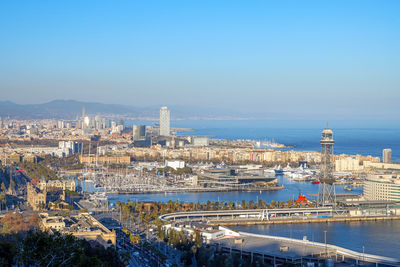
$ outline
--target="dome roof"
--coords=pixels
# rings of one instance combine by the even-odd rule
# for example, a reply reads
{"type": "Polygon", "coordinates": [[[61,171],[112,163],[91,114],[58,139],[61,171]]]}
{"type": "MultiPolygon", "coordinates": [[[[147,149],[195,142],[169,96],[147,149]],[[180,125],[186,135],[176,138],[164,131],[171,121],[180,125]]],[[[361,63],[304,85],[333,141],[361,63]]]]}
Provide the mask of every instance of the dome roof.
{"type": "Polygon", "coordinates": [[[325,128],[322,132],[322,134],[329,134],[333,135],[333,131],[329,128],[325,128]]]}

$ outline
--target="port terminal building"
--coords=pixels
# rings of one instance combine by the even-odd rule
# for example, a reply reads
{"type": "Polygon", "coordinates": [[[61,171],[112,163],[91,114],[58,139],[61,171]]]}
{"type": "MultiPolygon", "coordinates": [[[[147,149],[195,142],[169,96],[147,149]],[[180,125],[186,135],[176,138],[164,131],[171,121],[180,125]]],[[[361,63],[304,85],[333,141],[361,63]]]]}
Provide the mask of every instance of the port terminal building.
{"type": "Polygon", "coordinates": [[[201,186],[206,187],[244,187],[256,184],[257,183],[268,185],[269,184],[277,184],[277,178],[260,175],[252,173],[239,172],[235,169],[220,169],[216,168],[202,171],[199,175],[197,183],[201,186]]]}

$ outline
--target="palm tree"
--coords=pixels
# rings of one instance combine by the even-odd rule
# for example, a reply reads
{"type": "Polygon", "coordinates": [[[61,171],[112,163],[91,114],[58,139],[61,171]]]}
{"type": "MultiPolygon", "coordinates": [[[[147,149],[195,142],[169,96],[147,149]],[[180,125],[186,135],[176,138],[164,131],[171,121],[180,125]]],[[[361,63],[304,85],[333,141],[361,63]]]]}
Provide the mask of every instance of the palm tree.
{"type": "Polygon", "coordinates": [[[249,205],[249,209],[254,209],[254,201],[252,200],[250,200],[249,205]]]}
{"type": "Polygon", "coordinates": [[[231,211],[234,207],[234,204],[232,200],[229,200],[228,205],[228,206],[231,211]]]}
{"type": "Polygon", "coordinates": [[[246,209],[246,201],[244,200],[242,200],[242,204],[241,207],[242,209],[246,209]]]}
{"type": "Polygon", "coordinates": [[[6,204],[6,195],[5,193],[1,193],[0,196],[0,209],[2,210],[4,205],[6,204]]]}

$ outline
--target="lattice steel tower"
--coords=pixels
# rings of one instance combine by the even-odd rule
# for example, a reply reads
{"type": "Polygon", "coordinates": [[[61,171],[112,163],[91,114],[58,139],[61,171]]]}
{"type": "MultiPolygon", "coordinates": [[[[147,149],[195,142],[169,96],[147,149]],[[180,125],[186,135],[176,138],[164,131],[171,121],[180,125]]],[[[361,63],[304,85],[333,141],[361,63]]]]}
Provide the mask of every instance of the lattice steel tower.
{"type": "Polygon", "coordinates": [[[334,184],[335,180],[333,176],[333,166],[332,162],[333,156],[333,148],[334,142],[333,135],[333,131],[327,126],[322,132],[322,137],[320,141],[321,147],[321,153],[322,155],[320,169],[320,179],[319,177],[320,182],[319,187],[318,202],[318,206],[331,206],[335,207],[336,203],[336,197],[335,188],[334,184]]]}

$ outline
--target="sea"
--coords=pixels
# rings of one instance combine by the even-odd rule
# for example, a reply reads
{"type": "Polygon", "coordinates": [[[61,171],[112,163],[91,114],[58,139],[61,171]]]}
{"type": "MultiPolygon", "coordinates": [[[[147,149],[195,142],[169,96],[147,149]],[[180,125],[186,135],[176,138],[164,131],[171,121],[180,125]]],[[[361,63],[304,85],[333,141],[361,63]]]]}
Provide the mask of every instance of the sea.
{"type": "MultiPolygon", "coordinates": [[[[400,162],[400,121],[384,120],[338,120],[329,122],[318,120],[171,120],[171,128],[189,128],[194,131],[187,134],[192,135],[234,140],[235,139],[249,139],[263,141],[273,141],[291,147],[295,150],[320,151],[321,131],[327,126],[333,130],[335,142],[334,149],[334,154],[363,155],[382,156],[382,150],[386,148],[392,148],[392,158],[394,162],[400,162]]],[[[241,231],[302,239],[305,235],[308,240],[324,242],[324,231],[327,230],[327,242],[333,244],[357,251],[385,256],[397,257],[400,250],[400,221],[379,221],[375,222],[328,223],[306,224],[278,225],[240,226],[234,228],[241,231]]],[[[297,198],[298,194],[302,194],[311,199],[318,191],[318,185],[314,185],[308,182],[295,182],[283,176],[278,176],[278,182],[286,188],[278,191],[252,192],[217,192],[195,193],[165,194],[108,195],[110,202],[123,201],[143,201],[147,200],[167,202],[169,200],[178,200],[182,202],[204,202],[208,200],[219,201],[264,200],[268,202],[272,200],[279,201],[284,201],[297,198]]],[[[147,125],[153,125],[152,121],[128,121],[126,125],[142,124],[147,125]]],[[[343,186],[336,186],[336,192],[340,193],[344,192],[343,186]]],[[[362,189],[356,188],[353,193],[362,193],[362,189]]]]}

